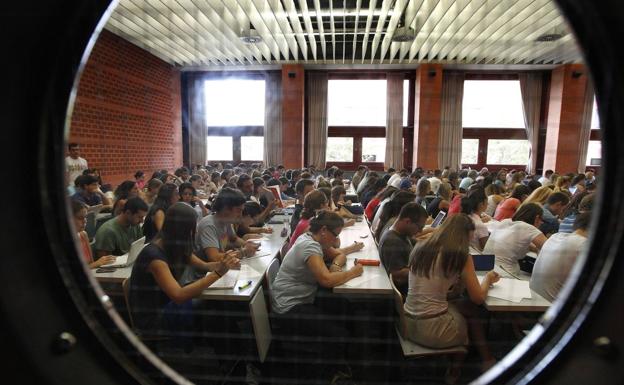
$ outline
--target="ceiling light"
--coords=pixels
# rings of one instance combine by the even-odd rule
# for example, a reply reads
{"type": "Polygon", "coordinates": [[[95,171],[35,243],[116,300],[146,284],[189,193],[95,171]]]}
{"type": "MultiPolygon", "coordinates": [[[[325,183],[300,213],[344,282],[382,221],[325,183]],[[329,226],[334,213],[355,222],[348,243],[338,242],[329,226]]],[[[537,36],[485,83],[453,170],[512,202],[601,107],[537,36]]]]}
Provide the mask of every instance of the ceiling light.
{"type": "Polygon", "coordinates": [[[248,44],[255,44],[259,43],[263,40],[262,38],[256,30],[250,25],[247,27],[242,28],[239,34],[239,38],[243,43],[248,44]]]}
{"type": "Polygon", "coordinates": [[[553,42],[558,40],[562,38],[563,36],[562,34],[558,33],[547,33],[549,34],[545,34],[541,35],[534,40],[537,42],[553,42]]]}

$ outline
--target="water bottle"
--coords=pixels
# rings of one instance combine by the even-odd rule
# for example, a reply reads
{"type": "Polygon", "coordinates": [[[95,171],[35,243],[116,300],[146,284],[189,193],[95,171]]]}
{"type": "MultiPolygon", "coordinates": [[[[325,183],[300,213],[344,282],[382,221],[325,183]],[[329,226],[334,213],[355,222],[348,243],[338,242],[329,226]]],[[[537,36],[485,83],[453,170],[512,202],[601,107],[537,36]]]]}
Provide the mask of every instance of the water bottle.
{"type": "Polygon", "coordinates": [[[284,216],[283,221],[284,226],[280,234],[282,238],[283,237],[286,237],[288,234],[289,221],[289,217],[288,216],[284,216]]]}

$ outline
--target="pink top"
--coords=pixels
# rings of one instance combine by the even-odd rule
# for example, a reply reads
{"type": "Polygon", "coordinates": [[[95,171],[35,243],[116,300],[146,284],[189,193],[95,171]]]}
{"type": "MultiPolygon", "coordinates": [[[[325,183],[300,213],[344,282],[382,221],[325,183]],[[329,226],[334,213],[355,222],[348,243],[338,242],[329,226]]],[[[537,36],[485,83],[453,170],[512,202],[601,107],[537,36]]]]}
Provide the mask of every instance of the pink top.
{"type": "Polygon", "coordinates": [[[512,218],[521,203],[517,198],[508,198],[499,203],[496,209],[494,217],[496,220],[501,221],[505,219],[512,218]]]}
{"type": "Polygon", "coordinates": [[[289,243],[289,249],[293,246],[298,237],[306,232],[309,227],[310,219],[307,219],[301,218],[292,234],[289,243]]]}
{"type": "Polygon", "coordinates": [[[87,233],[84,231],[82,231],[78,233],[80,239],[83,256],[85,262],[89,263],[93,262],[93,258],[89,241],[87,233]]]}

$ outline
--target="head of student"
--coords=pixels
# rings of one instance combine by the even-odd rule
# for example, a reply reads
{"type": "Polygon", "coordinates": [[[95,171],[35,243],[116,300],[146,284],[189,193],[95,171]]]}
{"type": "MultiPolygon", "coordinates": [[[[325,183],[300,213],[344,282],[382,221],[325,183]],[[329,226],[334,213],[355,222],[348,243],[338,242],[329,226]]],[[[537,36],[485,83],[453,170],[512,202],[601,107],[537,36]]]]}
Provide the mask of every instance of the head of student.
{"type": "Polygon", "coordinates": [[[81,202],[76,200],[72,200],[71,203],[72,213],[72,217],[75,228],[78,233],[84,230],[86,226],[88,209],[87,211],[87,205],[81,202]]]}
{"type": "Polygon", "coordinates": [[[156,195],[161,187],[162,187],[163,183],[160,179],[159,179],[154,178],[149,180],[146,186],[149,194],[156,195]]]}
{"type": "Polygon", "coordinates": [[[562,192],[554,192],[548,197],[547,202],[548,208],[554,215],[558,215],[562,213],[565,208],[568,204],[570,199],[568,195],[562,192]]]}
{"type": "Polygon", "coordinates": [[[257,221],[257,217],[261,214],[263,210],[259,203],[251,201],[249,201],[244,204],[242,213],[241,224],[247,227],[253,226],[257,221]]]}
{"type": "Polygon", "coordinates": [[[303,200],[306,195],[311,191],[314,189],[314,181],[307,179],[301,179],[296,183],[295,187],[295,191],[299,200],[303,200]]]}
{"type": "Polygon", "coordinates": [[[331,198],[334,204],[337,205],[339,201],[340,202],[344,201],[344,198],[346,194],[346,189],[341,185],[337,186],[336,186],[331,189],[331,198]]]}
{"type": "Polygon", "coordinates": [[[424,228],[428,215],[425,209],[420,205],[414,202],[406,204],[402,207],[397,219],[394,224],[394,228],[401,233],[410,236],[420,233],[424,228]]]}
{"type": "Polygon", "coordinates": [[[591,223],[591,215],[592,215],[590,211],[586,211],[588,212],[579,213],[579,214],[575,219],[573,226],[573,231],[578,232],[576,233],[581,233],[581,235],[586,236],[589,229],[589,227],[591,223]]]}
{"type": "Polygon", "coordinates": [[[166,210],[172,205],[179,201],[178,186],[172,183],[164,183],[158,191],[158,194],[154,202],[154,208],[160,208],[166,210]]]}
{"type": "Polygon", "coordinates": [[[333,247],[338,239],[339,235],[342,230],[344,223],[343,219],[335,212],[327,211],[320,211],[317,215],[310,219],[310,223],[309,230],[312,234],[315,240],[320,243],[323,248],[333,247]]]}
{"type": "Polygon", "coordinates": [[[194,174],[190,176],[189,181],[195,189],[199,189],[201,186],[202,180],[202,176],[199,174],[194,174]]]}
{"type": "Polygon", "coordinates": [[[190,206],[181,202],[178,202],[167,209],[163,226],[157,237],[160,241],[161,245],[170,261],[174,275],[177,279],[182,274],[184,267],[188,262],[192,254],[197,222],[197,214],[190,206]]]}
{"type": "Polygon", "coordinates": [[[81,175],[76,178],[76,184],[84,193],[89,194],[93,194],[97,191],[99,187],[97,178],[93,176],[89,175],[81,175]]]}
{"type": "Polygon", "coordinates": [[[306,195],[304,199],[303,206],[303,210],[301,214],[301,218],[305,219],[309,219],[315,216],[319,211],[327,209],[329,200],[324,192],[319,190],[313,190],[306,195]]]}
{"type": "Polygon", "coordinates": [[[194,207],[196,203],[194,199],[197,194],[196,190],[191,183],[187,182],[185,182],[180,185],[178,190],[179,190],[180,201],[189,204],[194,207]]]}
{"type": "Polygon", "coordinates": [[[249,196],[253,193],[253,183],[252,179],[249,175],[245,174],[241,174],[238,178],[236,185],[237,187],[244,195],[249,196]]]}
{"type": "Polygon", "coordinates": [[[80,147],[78,143],[69,143],[68,145],[68,149],[69,155],[71,158],[76,159],[80,156],[80,147]]]}
{"type": "Polygon", "coordinates": [[[139,170],[135,172],[134,176],[136,181],[141,181],[145,179],[145,175],[143,171],[139,170]]]}
{"type": "Polygon", "coordinates": [[[212,205],[212,208],[220,219],[229,223],[238,223],[242,215],[243,207],[246,201],[246,199],[242,192],[236,189],[227,187],[223,187],[217,195],[212,205]]]}
{"type": "Polygon", "coordinates": [[[461,212],[468,215],[475,214],[479,214],[483,212],[487,207],[487,197],[483,188],[479,187],[471,190],[463,197],[461,199],[461,212]]]}
{"type": "Polygon", "coordinates": [[[461,273],[469,255],[469,243],[475,228],[474,222],[465,214],[457,214],[446,219],[440,227],[431,237],[424,241],[417,243],[410,255],[409,262],[410,269],[415,275],[431,278],[434,269],[439,268],[438,272],[446,278],[451,278],[461,273]]]}
{"type": "Polygon", "coordinates": [[[526,186],[519,184],[513,188],[512,192],[510,197],[513,198],[517,199],[522,202],[528,197],[530,193],[530,189],[526,186]]]}
{"type": "Polygon", "coordinates": [[[127,200],[119,217],[123,216],[126,223],[132,226],[138,225],[142,223],[147,213],[148,209],[147,205],[141,198],[137,197],[133,197],[127,200]]]}
{"type": "Polygon", "coordinates": [[[511,221],[522,221],[533,226],[538,227],[543,223],[542,219],[543,213],[543,209],[539,204],[533,203],[529,203],[519,207],[515,214],[514,214],[511,221]]]}
{"type": "Polygon", "coordinates": [[[138,196],[138,188],[135,181],[127,180],[117,186],[114,192],[115,199],[125,199],[138,196]]]}

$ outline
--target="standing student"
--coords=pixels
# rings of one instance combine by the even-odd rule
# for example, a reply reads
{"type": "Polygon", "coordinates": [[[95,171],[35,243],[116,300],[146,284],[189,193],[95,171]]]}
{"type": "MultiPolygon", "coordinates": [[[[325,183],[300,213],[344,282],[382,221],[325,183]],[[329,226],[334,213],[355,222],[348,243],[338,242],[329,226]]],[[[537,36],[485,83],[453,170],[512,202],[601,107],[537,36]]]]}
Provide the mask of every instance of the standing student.
{"type": "Polygon", "coordinates": [[[530,288],[549,301],[554,301],[557,297],[559,292],[565,283],[574,264],[580,254],[586,246],[591,216],[591,212],[585,212],[577,216],[574,223],[572,233],[557,233],[552,235],[544,244],[536,260],[532,273],[530,283],[530,288]]]}
{"type": "Polygon", "coordinates": [[[187,316],[192,307],[190,300],[199,296],[205,288],[209,287],[230,269],[239,267],[239,261],[231,253],[218,262],[205,262],[193,255],[193,242],[196,230],[196,214],[190,206],[182,203],[177,203],[168,208],[162,230],[154,240],[141,251],[132,269],[130,280],[129,300],[135,326],[140,331],[145,331],[153,334],[159,331],[175,332],[187,332],[193,329],[193,317],[187,316]],[[204,272],[201,278],[184,286],[179,285],[180,277],[186,266],[192,266],[204,272]]]}
{"type": "Polygon", "coordinates": [[[76,178],[82,175],[84,170],[88,169],[88,164],[86,160],[80,156],[80,147],[78,143],[68,143],[68,155],[65,159],[65,176],[68,186],[70,187],[74,185],[76,178]]]}
{"type": "MultiPolygon", "coordinates": [[[[470,239],[475,228],[472,220],[466,214],[458,214],[447,219],[438,230],[428,239],[417,244],[410,256],[408,293],[404,307],[406,317],[407,337],[418,344],[433,348],[443,348],[468,344],[468,332],[483,361],[482,368],[486,370],[494,364],[495,360],[487,345],[478,310],[475,305],[480,305],[485,301],[490,286],[499,280],[498,274],[493,271],[488,272],[480,284],[476,275],[474,265],[468,251],[470,239]],[[468,299],[450,302],[447,298],[448,291],[459,279],[466,288],[468,299]],[[467,316],[468,328],[465,321],[467,316]]],[[[457,372],[452,377],[458,377],[457,372]]]]}
{"type": "Polygon", "coordinates": [[[97,258],[107,255],[112,255],[119,256],[129,252],[131,244],[143,236],[141,226],[148,209],[147,205],[141,198],[135,197],[127,200],[120,214],[104,223],[96,232],[94,249],[95,249],[97,258]]]}
{"type": "Polygon", "coordinates": [[[538,204],[530,203],[521,207],[514,215],[511,219],[505,219],[499,223],[490,235],[486,244],[483,250],[483,254],[492,254],[496,256],[496,264],[500,265],[510,273],[515,274],[519,272],[519,267],[518,260],[523,259],[529,250],[539,251],[547,238],[538,228],[542,223],[543,210],[538,204]]]}
{"type": "Polygon", "coordinates": [[[101,257],[94,261],[88,235],[84,230],[86,226],[87,210],[87,206],[83,203],[73,199],[71,203],[72,207],[73,219],[75,228],[77,232],[77,236],[80,242],[80,248],[84,259],[91,269],[95,269],[105,265],[113,263],[115,261],[116,257],[112,255],[106,255],[101,257]]]}
{"type": "Polygon", "coordinates": [[[426,211],[418,204],[412,202],[404,205],[401,209],[397,219],[390,228],[383,233],[379,242],[379,250],[380,258],[387,273],[391,274],[395,284],[400,291],[406,296],[407,291],[409,270],[408,264],[409,260],[409,256],[415,244],[413,238],[423,230],[428,216],[426,211]]]}
{"type": "Polygon", "coordinates": [[[169,207],[179,201],[178,186],[172,183],[166,183],[160,188],[157,196],[153,204],[148,211],[145,222],[143,226],[143,232],[146,237],[146,242],[150,242],[162,228],[164,221],[166,212],[169,207]]]}

